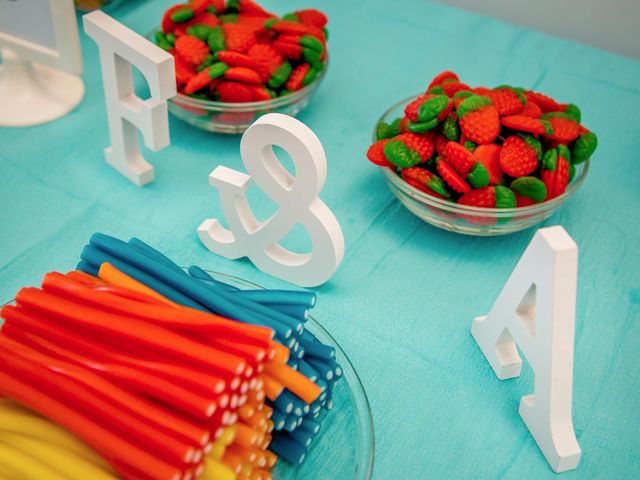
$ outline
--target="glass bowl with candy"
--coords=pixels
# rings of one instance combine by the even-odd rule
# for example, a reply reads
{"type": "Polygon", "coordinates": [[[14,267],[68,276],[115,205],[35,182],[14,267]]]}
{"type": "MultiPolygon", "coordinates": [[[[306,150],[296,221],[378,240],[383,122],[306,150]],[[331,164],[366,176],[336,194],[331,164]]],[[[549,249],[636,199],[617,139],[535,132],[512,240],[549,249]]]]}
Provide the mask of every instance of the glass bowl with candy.
{"type": "Polygon", "coordinates": [[[315,91],[322,81],[328,67],[326,15],[315,9],[298,10],[281,18],[266,11],[252,0],[192,0],[187,3],[173,6],[164,13],[160,30],[150,33],[151,40],[174,56],[178,94],[169,101],[169,112],[193,126],[212,132],[235,134],[244,132],[260,115],[276,112],[294,116],[308,106],[315,91]]]}
{"type": "Polygon", "coordinates": [[[468,235],[491,236],[511,233],[531,227],[548,218],[576,192],[587,175],[590,158],[598,145],[596,135],[580,124],[581,112],[574,104],[563,104],[541,93],[505,85],[491,89],[484,87],[473,88],[461,82],[455,73],[447,71],[435,77],[424,94],[415,95],[399,102],[388,109],[378,122],[366,157],[381,168],[390,190],[408,210],[426,222],[443,229],[468,235]]]}

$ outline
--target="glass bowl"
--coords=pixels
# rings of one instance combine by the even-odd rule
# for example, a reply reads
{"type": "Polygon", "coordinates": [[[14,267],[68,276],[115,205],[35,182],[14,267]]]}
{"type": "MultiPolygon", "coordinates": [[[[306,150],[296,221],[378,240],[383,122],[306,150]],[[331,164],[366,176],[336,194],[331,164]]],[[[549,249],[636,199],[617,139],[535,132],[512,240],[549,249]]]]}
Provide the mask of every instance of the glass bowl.
{"type": "Polygon", "coordinates": [[[125,0],[75,0],[75,4],[76,8],[79,12],[84,13],[90,12],[98,9],[102,9],[108,12],[113,10],[119,6],[125,0]]]}
{"type": "MultiPolygon", "coordinates": [[[[480,236],[494,236],[512,233],[534,226],[548,218],[573,195],[583,182],[588,172],[590,159],[577,165],[574,177],[564,193],[548,201],[529,206],[516,208],[484,208],[461,205],[429,195],[408,184],[392,168],[381,168],[390,190],[408,210],[427,223],[443,229],[462,234],[480,236]]],[[[421,94],[416,94],[395,104],[384,113],[378,122],[390,123],[395,119],[403,115],[404,106],[421,94]]],[[[374,128],[373,141],[376,142],[376,132],[374,128]]]]}
{"type": "MultiPolygon", "coordinates": [[[[360,379],[349,359],[333,337],[311,315],[305,324],[306,328],[324,343],[333,346],[336,352],[336,359],[343,371],[343,378],[337,385],[332,397],[333,407],[330,411],[324,410],[319,420],[323,423],[319,433],[315,438],[302,465],[294,465],[279,460],[273,472],[273,480],[371,480],[374,458],[374,432],[372,416],[369,402],[360,379]]],[[[216,278],[242,289],[263,287],[239,278],[217,272],[207,271],[216,278]]]]}
{"type": "MultiPolygon", "coordinates": [[[[324,67],[313,82],[299,90],[285,96],[263,101],[236,103],[202,100],[180,93],[168,100],[168,109],[173,115],[191,125],[204,130],[217,133],[232,134],[241,134],[260,116],[269,113],[281,113],[291,116],[295,116],[309,105],[313,95],[325,76],[329,65],[329,59],[327,55],[324,67]]],[[[147,39],[155,44],[154,37],[157,29],[147,35],[147,39]]]]}

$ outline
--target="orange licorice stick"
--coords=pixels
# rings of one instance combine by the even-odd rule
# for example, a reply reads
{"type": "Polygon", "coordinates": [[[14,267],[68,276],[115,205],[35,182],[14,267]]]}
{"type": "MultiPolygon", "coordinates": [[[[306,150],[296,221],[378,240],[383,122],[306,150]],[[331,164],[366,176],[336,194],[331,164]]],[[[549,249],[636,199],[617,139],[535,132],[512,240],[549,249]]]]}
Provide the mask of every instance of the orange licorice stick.
{"type": "Polygon", "coordinates": [[[73,280],[74,280],[87,285],[105,285],[105,282],[100,279],[99,278],[79,270],[74,270],[67,273],[66,276],[73,280]]]}
{"type": "Polygon", "coordinates": [[[129,397],[127,393],[87,370],[65,362],[61,362],[32,350],[0,335],[0,364],[5,370],[29,379],[32,385],[39,385],[54,398],[65,401],[79,409],[85,411],[100,422],[111,426],[127,438],[145,445],[151,450],[174,465],[183,467],[193,459],[194,447],[175,439],[150,422],[144,422],[131,413],[119,395],[129,397]]]}
{"type": "Polygon", "coordinates": [[[76,325],[110,337],[132,343],[191,362],[208,367],[221,368],[239,374],[243,372],[246,366],[245,361],[239,357],[201,343],[162,327],[144,321],[128,318],[91,308],[58,296],[33,288],[22,288],[16,296],[16,304],[55,316],[66,323],[76,325]]]}
{"type": "Polygon", "coordinates": [[[256,408],[249,404],[245,404],[238,408],[238,411],[239,417],[245,420],[252,417],[256,412],[256,408]]]}
{"type": "Polygon", "coordinates": [[[235,473],[240,473],[243,460],[237,453],[233,451],[229,448],[226,449],[223,459],[223,463],[230,467],[235,473]]]}
{"type": "Polygon", "coordinates": [[[284,385],[272,377],[266,374],[262,374],[262,379],[264,383],[264,392],[267,398],[273,401],[281,394],[284,389],[284,385]]]}
{"type": "Polygon", "coordinates": [[[256,445],[261,436],[260,432],[257,431],[246,425],[242,423],[236,423],[236,437],[234,443],[246,448],[249,448],[256,445]]]}
{"type": "Polygon", "coordinates": [[[105,376],[112,381],[120,385],[166,404],[192,417],[202,420],[210,418],[217,406],[213,400],[179,387],[153,375],[128,367],[108,362],[101,362],[58,347],[40,338],[23,331],[12,331],[13,326],[10,324],[6,335],[32,347],[38,351],[95,371],[105,376]]]}
{"type": "Polygon", "coordinates": [[[122,438],[116,433],[94,422],[71,406],[57,400],[0,369],[0,393],[10,397],[71,431],[93,448],[127,478],[123,467],[144,472],[149,476],[158,480],[179,480],[181,476],[181,470],[150,454],[144,449],[122,438]]]}
{"type": "MultiPolygon", "coordinates": [[[[24,330],[29,332],[67,349],[103,360],[115,361],[159,376],[176,385],[181,385],[188,389],[201,394],[208,395],[222,392],[225,387],[225,380],[214,375],[175,365],[152,361],[146,361],[134,356],[119,352],[89,337],[79,334],[77,330],[73,330],[66,328],[62,325],[44,321],[41,314],[34,315],[34,312],[22,308],[4,307],[9,311],[15,313],[12,317],[12,323],[24,330]]],[[[0,311],[0,315],[4,316],[4,311],[0,311]]]]}
{"type": "MultiPolygon", "coordinates": [[[[207,429],[189,421],[147,400],[140,397],[128,394],[129,393],[123,390],[117,398],[121,400],[123,405],[129,409],[130,413],[145,422],[160,429],[181,441],[188,443],[195,446],[200,446],[205,444],[209,441],[210,433],[207,429]]],[[[7,331],[10,335],[14,329],[13,314],[4,317],[8,319],[3,328],[3,332],[7,331]]],[[[9,314],[16,307],[12,307],[8,311],[9,314]]]]}
{"type": "Polygon", "coordinates": [[[278,365],[273,363],[265,364],[265,378],[272,378],[280,382],[289,390],[310,405],[320,396],[321,392],[320,386],[316,384],[308,378],[299,372],[286,365],[278,365]]]}
{"type": "Polygon", "coordinates": [[[176,309],[180,309],[183,307],[172,301],[145,285],[124,273],[119,270],[107,262],[104,262],[99,269],[98,276],[108,284],[113,285],[138,292],[156,299],[176,309]]]}
{"type": "Polygon", "coordinates": [[[248,463],[252,464],[252,462],[256,460],[256,455],[252,447],[248,448],[244,448],[237,443],[235,443],[228,447],[232,451],[239,455],[242,459],[244,463],[248,463]]]}
{"type": "Polygon", "coordinates": [[[271,444],[272,436],[268,434],[264,434],[259,445],[258,445],[260,449],[266,450],[269,446],[271,444]]]}
{"type": "Polygon", "coordinates": [[[266,421],[267,419],[266,415],[259,411],[255,411],[255,413],[248,417],[242,419],[246,424],[252,428],[262,430],[263,427],[266,427],[266,421]]]}
{"type": "Polygon", "coordinates": [[[255,478],[252,477],[251,480],[257,480],[255,479],[264,480],[272,480],[272,476],[271,472],[268,471],[263,469],[258,469],[254,471],[260,476],[255,478]]]}
{"type": "Polygon", "coordinates": [[[216,345],[225,348],[234,353],[239,354],[251,362],[254,367],[259,363],[265,361],[267,349],[262,347],[242,342],[232,338],[226,338],[221,336],[209,335],[205,337],[216,345]]]}
{"type": "Polygon", "coordinates": [[[261,410],[259,411],[263,412],[267,419],[270,419],[272,416],[273,412],[273,408],[265,404],[261,410]]]}
{"type": "Polygon", "coordinates": [[[272,361],[278,364],[285,364],[288,362],[290,355],[290,349],[285,346],[277,342],[273,342],[273,347],[275,351],[275,354],[272,361]]]}
{"type": "Polygon", "coordinates": [[[273,331],[266,327],[242,323],[213,314],[185,307],[181,307],[178,312],[173,308],[161,303],[156,305],[148,304],[141,306],[141,302],[115,296],[73,281],[64,275],[55,272],[45,275],[42,286],[45,291],[58,294],[82,302],[99,306],[103,309],[119,312],[128,316],[151,322],[157,325],[184,331],[192,331],[225,334],[243,339],[247,342],[266,347],[271,347],[273,331]]]}

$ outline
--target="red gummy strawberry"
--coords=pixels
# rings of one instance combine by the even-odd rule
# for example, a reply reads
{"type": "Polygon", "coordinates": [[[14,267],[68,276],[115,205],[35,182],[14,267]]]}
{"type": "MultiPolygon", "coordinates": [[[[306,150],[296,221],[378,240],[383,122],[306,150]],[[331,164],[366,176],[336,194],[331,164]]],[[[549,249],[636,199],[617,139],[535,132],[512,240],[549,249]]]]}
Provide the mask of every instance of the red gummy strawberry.
{"type": "Polygon", "coordinates": [[[260,85],[247,85],[251,92],[253,96],[253,101],[266,101],[271,100],[271,96],[268,91],[264,86],[260,85]]]}
{"type": "Polygon", "coordinates": [[[322,12],[318,10],[314,9],[304,9],[302,10],[295,11],[293,15],[297,18],[300,23],[311,26],[321,29],[327,25],[328,21],[326,15],[322,12]]]}
{"type": "Polygon", "coordinates": [[[457,110],[462,102],[467,98],[473,95],[473,93],[465,90],[463,90],[458,92],[453,96],[454,108],[457,110]]]}
{"type": "Polygon", "coordinates": [[[258,64],[255,59],[248,55],[234,51],[224,50],[216,52],[216,56],[218,60],[225,63],[231,67],[243,67],[248,68],[254,70],[258,70],[258,64]]]}
{"type": "Polygon", "coordinates": [[[224,72],[224,77],[228,80],[240,82],[244,84],[261,85],[262,81],[258,73],[251,69],[244,67],[231,67],[224,72]]]}
{"type": "Polygon", "coordinates": [[[444,71],[439,74],[435,76],[429,85],[427,91],[431,90],[434,87],[440,85],[443,81],[448,80],[453,80],[459,82],[459,77],[454,72],[450,71],[444,71]]]}
{"type": "Polygon", "coordinates": [[[196,15],[201,13],[205,11],[209,5],[210,1],[208,0],[189,0],[188,5],[193,10],[196,15]]]}
{"type": "Polygon", "coordinates": [[[542,149],[539,141],[532,136],[527,134],[516,134],[508,137],[503,144],[499,159],[500,166],[504,172],[513,177],[519,177],[528,175],[535,170],[542,156],[542,149]]]}
{"type": "Polygon", "coordinates": [[[475,149],[473,153],[478,161],[485,167],[489,175],[489,185],[497,185],[502,182],[503,174],[499,161],[502,147],[496,144],[486,144],[484,145],[480,145],[475,149]]]}
{"type": "Polygon", "coordinates": [[[444,156],[445,149],[447,144],[450,141],[442,134],[437,134],[435,137],[434,141],[436,153],[440,156],[444,156]]]}
{"type": "Polygon", "coordinates": [[[229,81],[224,81],[217,86],[216,91],[222,102],[238,103],[249,102],[253,101],[253,95],[251,89],[241,83],[229,81]]]}
{"type": "Polygon", "coordinates": [[[209,70],[210,69],[206,68],[200,72],[196,75],[191,78],[187,83],[184,89],[184,94],[191,94],[203,88],[208,86],[213,80],[209,74],[209,70]]]}
{"type": "Polygon", "coordinates": [[[256,39],[255,35],[251,29],[241,24],[226,23],[221,26],[225,36],[226,50],[230,50],[244,53],[248,51],[252,46],[256,44],[256,39]]]}
{"type": "Polygon", "coordinates": [[[201,24],[213,28],[220,24],[218,17],[206,11],[196,15],[195,17],[188,22],[188,26],[201,24]]]}
{"type": "Polygon", "coordinates": [[[178,55],[183,58],[186,62],[195,67],[203,63],[208,56],[210,52],[208,45],[204,42],[195,37],[188,35],[184,35],[177,38],[175,42],[175,50],[178,55]]]}
{"type": "Polygon", "coordinates": [[[522,111],[526,103],[526,99],[523,94],[511,86],[504,85],[494,88],[485,95],[489,97],[501,116],[506,115],[515,115],[522,111]]]}
{"type": "Polygon", "coordinates": [[[458,199],[457,203],[463,205],[487,208],[513,208],[516,206],[516,202],[514,194],[508,187],[500,186],[490,186],[482,188],[475,189],[463,195],[458,199]]]}
{"type": "Polygon", "coordinates": [[[536,103],[532,101],[527,101],[523,109],[519,114],[519,115],[528,117],[533,118],[538,118],[542,115],[542,111],[540,107],[536,103]]]}
{"type": "Polygon", "coordinates": [[[266,41],[270,42],[272,38],[272,34],[264,27],[265,19],[269,17],[251,15],[247,14],[240,13],[237,17],[235,23],[244,27],[253,32],[256,37],[258,43],[266,41]]]}
{"type": "Polygon", "coordinates": [[[564,193],[569,182],[569,171],[570,169],[568,149],[563,145],[559,145],[557,149],[548,150],[543,157],[543,166],[540,177],[546,186],[547,192],[546,200],[552,199],[564,193]]]}
{"type": "Polygon", "coordinates": [[[466,138],[478,144],[487,144],[493,142],[500,132],[500,122],[499,115],[497,110],[488,97],[476,95],[472,95],[461,102],[456,112],[458,116],[460,128],[466,138]]]}
{"type": "Polygon", "coordinates": [[[196,75],[196,70],[185,60],[179,55],[175,55],[174,60],[176,79],[177,85],[182,85],[188,83],[190,79],[196,75]]]}
{"type": "Polygon", "coordinates": [[[306,35],[310,35],[315,37],[323,43],[325,40],[322,30],[309,25],[302,24],[294,21],[271,19],[265,23],[265,27],[277,33],[281,34],[306,35]]]}
{"type": "Polygon", "coordinates": [[[461,91],[467,91],[471,88],[466,84],[460,82],[453,79],[445,79],[441,84],[434,88],[433,93],[442,93],[446,95],[451,98],[457,93],[461,91]],[[440,90],[436,89],[440,86],[440,90]]]}
{"type": "Polygon", "coordinates": [[[413,122],[427,122],[437,118],[438,122],[444,120],[453,107],[453,102],[447,96],[443,95],[426,94],[419,97],[407,105],[404,111],[407,118],[413,122]]]}
{"type": "Polygon", "coordinates": [[[258,72],[259,72],[264,82],[267,82],[271,76],[285,61],[283,56],[269,44],[257,44],[250,48],[247,54],[255,60],[259,68],[258,72]]]}
{"type": "Polygon", "coordinates": [[[272,17],[273,15],[265,10],[253,0],[241,0],[233,1],[236,3],[235,7],[240,14],[245,14],[257,16],[262,17],[272,17]]]}
{"type": "MultiPolygon", "coordinates": [[[[303,63],[294,68],[287,81],[285,85],[286,89],[293,92],[299,90],[304,86],[309,84],[313,80],[307,80],[307,76],[308,76],[311,70],[311,66],[307,63],[303,63]]],[[[316,77],[312,75],[314,78],[316,77]]]]}
{"type": "Polygon", "coordinates": [[[459,174],[455,170],[443,157],[439,156],[436,160],[436,168],[439,174],[446,184],[450,186],[455,191],[459,193],[466,193],[472,190],[471,188],[459,174]]]}
{"type": "Polygon", "coordinates": [[[176,11],[180,10],[186,6],[183,4],[178,4],[171,7],[164,13],[163,18],[161,24],[161,28],[164,33],[174,32],[173,31],[177,23],[173,21],[171,17],[176,11]]]}
{"type": "Polygon", "coordinates": [[[449,141],[445,147],[444,156],[445,160],[455,169],[458,174],[475,188],[486,187],[489,183],[489,175],[485,167],[476,158],[473,153],[468,150],[462,145],[453,141],[449,141]]]}
{"type": "Polygon", "coordinates": [[[501,124],[506,127],[513,130],[530,133],[536,135],[551,135],[553,132],[551,125],[548,121],[521,115],[511,115],[507,116],[501,117],[501,124]]]}
{"type": "Polygon", "coordinates": [[[534,102],[535,104],[539,106],[543,113],[562,111],[565,111],[567,105],[558,103],[552,98],[544,94],[538,92],[530,91],[525,91],[524,95],[528,101],[534,102]]]}
{"type": "Polygon", "coordinates": [[[576,122],[575,118],[565,113],[559,112],[543,114],[540,118],[547,121],[551,124],[553,131],[548,137],[550,139],[562,143],[567,144],[577,139],[580,135],[580,126],[578,122],[576,122]]]}
{"type": "Polygon", "coordinates": [[[366,155],[369,160],[373,163],[379,166],[384,167],[394,168],[395,170],[395,165],[389,161],[388,161],[384,152],[384,146],[392,139],[383,139],[376,142],[370,146],[368,150],[366,155]]]}
{"type": "Polygon", "coordinates": [[[486,87],[480,86],[481,87],[476,87],[471,90],[471,92],[477,95],[486,96],[492,90],[486,87]]]}
{"type": "Polygon", "coordinates": [[[393,164],[401,168],[408,168],[427,161],[433,155],[434,147],[432,136],[428,135],[422,135],[409,132],[398,135],[385,144],[384,149],[384,153],[387,160],[393,164]]]}
{"type": "Polygon", "coordinates": [[[401,172],[402,177],[408,184],[421,191],[428,194],[442,199],[450,197],[449,192],[447,192],[444,182],[438,176],[427,170],[417,167],[403,168],[401,172]]]}
{"type": "Polygon", "coordinates": [[[285,57],[292,60],[303,60],[309,63],[314,63],[321,60],[325,51],[324,45],[316,37],[309,35],[285,34],[280,34],[271,45],[275,49],[285,57]]]}

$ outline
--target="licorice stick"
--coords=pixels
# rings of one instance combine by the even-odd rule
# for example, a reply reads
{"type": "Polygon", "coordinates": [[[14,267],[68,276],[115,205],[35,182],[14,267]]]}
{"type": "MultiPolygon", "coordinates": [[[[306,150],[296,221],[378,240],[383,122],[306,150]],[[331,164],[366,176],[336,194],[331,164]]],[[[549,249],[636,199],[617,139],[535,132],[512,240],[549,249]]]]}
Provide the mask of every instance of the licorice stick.
{"type": "MultiPolygon", "coordinates": [[[[0,316],[11,318],[11,324],[67,349],[94,356],[103,360],[112,360],[120,362],[133,368],[138,368],[161,377],[175,384],[180,385],[201,394],[221,393],[225,387],[225,382],[224,378],[192,369],[166,363],[145,360],[125,354],[107,347],[88,337],[79,335],[77,331],[64,328],[60,325],[44,321],[25,309],[11,306],[7,306],[0,312],[0,316]]],[[[231,381],[235,378],[232,373],[227,376],[231,381]]]]}
{"type": "Polygon", "coordinates": [[[42,463],[71,480],[116,480],[116,477],[81,457],[77,456],[61,447],[37,438],[11,433],[5,433],[0,434],[0,442],[6,443],[28,455],[32,455],[34,461],[42,463]]]}
{"type": "Polygon", "coordinates": [[[284,389],[284,385],[273,378],[267,375],[263,374],[262,379],[264,382],[264,392],[267,397],[272,401],[278,398],[278,396],[282,393],[284,389]]]}
{"type": "Polygon", "coordinates": [[[154,349],[173,356],[208,367],[227,369],[237,374],[241,373],[245,367],[245,362],[238,357],[200,343],[162,327],[130,318],[125,318],[79,305],[71,301],[34,288],[22,288],[16,296],[16,303],[31,308],[54,315],[63,321],[89,329],[130,342],[154,349]]]}
{"type": "MultiPolygon", "coordinates": [[[[0,370],[0,394],[9,396],[66,428],[85,441],[120,471],[130,468],[145,472],[149,476],[158,480],[179,480],[181,476],[181,471],[175,467],[151,455],[145,450],[113,433],[109,429],[99,425],[66,404],[55,399],[22,381],[0,370]]],[[[38,478],[52,478],[45,475],[38,478]]]]}
{"type": "Polygon", "coordinates": [[[306,456],[306,449],[301,445],[290,439],[283,436],[276,436],[278,437],[273,437],[270,445],[270,449],[279,456],[296,465],[297,465],[303,462],[306,456]]]}
{"type": "Polygon", "coordinates": [[[201,477],[202,480],[236,480],[236,474],[234,470],[218,460],[211,458],[207,458],[205,461],[205,468],[201,477]]]}
{"type": "Polygon", "coordinates": [[[307,403],[312,403],[321,393],[320,388],[314,383],[302,374],[284,365],[274,364],[273,362],[265,365],[265,372],[268,377],[272,378],[283,384],[285,387],[307,403]]]}
{"type": "Polygon", "coordinates": [[[127,243],[131,246],[142,253],[163,264],[170,268],[174,269],[178,274],[187,275],[183,270],[167,257],[163,254],[136,237],[132,237],[127,243]]]}
{"type": "Polygon", "coordinates": [[[61,362],[23,347],[19,344],[5,338],[0,338],[0,365],[3,369],[28,379],[32,385],[40,385],[43,391],[49,392],[50,396],[64,401],[82,411],[101,419],[106,424],[119,431],[123,435],[146,446],[175,466],[183,466],[193,458],[194,448],[173,438],[148,422],[143,422],[126,410],[125,401],[120,399],[127,394],[117,387],[86,370],[65,362],[61,362]],[[93,393],[100,390],[101,394],[93,393]]]}
{"type": "Polygon", "coordinates": [[[5,335],[31,347],[38,351],[95,371],[99,374],[101,373],[113,381],[132,390],[155,399],[199,420],[206,420],[212,416],[216,408],[216,403],[210,399],[174,385],[157,377],[138,370],[116,364],[103,362],[64,350],[25,332],[11,332],[11,324],[8,331],[5,335]]]}
{"type": "Polygon", "coordinates": [[[52,480],[66,480],[65,476],[55,469],[48,465],[39,461],[31,455],[16,447],[7,443],[0,441],[0,466],[4,465],[16,478],[27,480],[39,480],[43,479],[52,480]]]}
{"type": "Polygon", "coordinates": [[[161,295],[157,292],[122,272],[105,261],[100,267],[97,275],[108,284],[113,285],[149,296],[175,308],[181,308],[181,306],[161,295]]]}
{"type": "MultiPolygon", "coordinates": [[[[175,271],[139,252],[126,243],[112,237],[96,233],[91,237],[90,245],[109,255],[145,272],[149,276],[153,275],[160,282],[164,282],[173,289],[177,289],[214,312],[241,321],[256,323],[261,319],[269,322],[269,326],[288,339],[293,331],[286,323],[291,319],[297,326],[298,322],[254,302],[243,301],[224,289],[213,289],[186,276],[178,275],[175,271]]],[[[145,280],[137,277],[124,270],[123,271],[151,287],[157,289],[145,280]]],[[[179,303],[184,304],[181,300],[175,300],[179,303]]],[[[122,270],[119,265],[113,265],[122,270]]],[[[172,300],[171,296],[165,295],[172,300]]],[[[105,257],[104,261],[108,261],[105,257]]]]}

